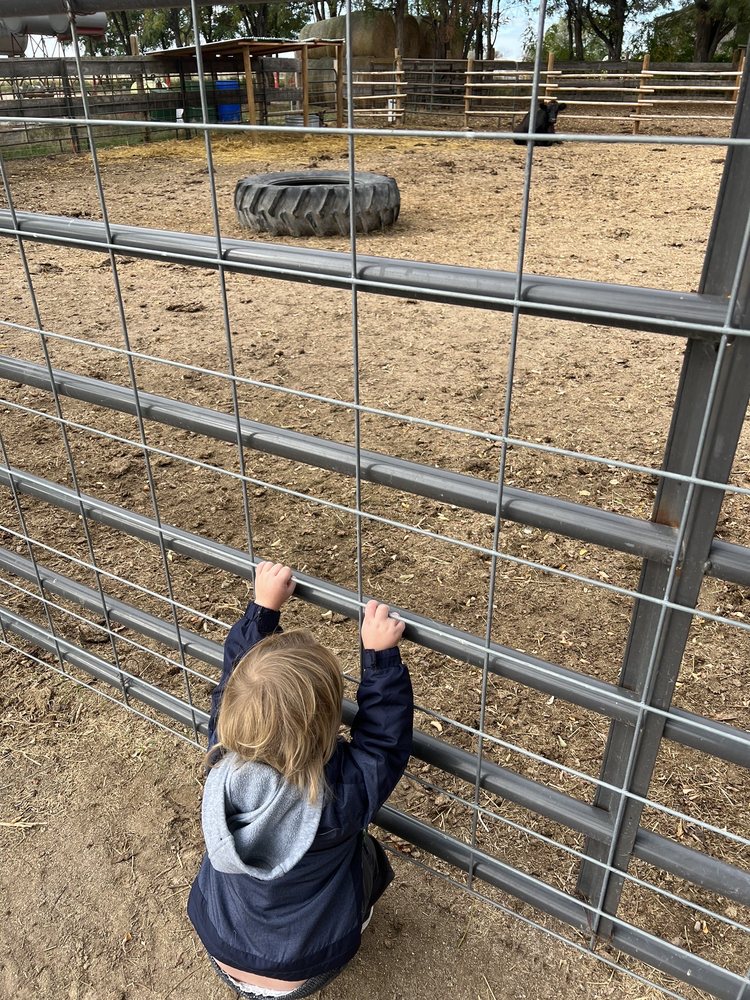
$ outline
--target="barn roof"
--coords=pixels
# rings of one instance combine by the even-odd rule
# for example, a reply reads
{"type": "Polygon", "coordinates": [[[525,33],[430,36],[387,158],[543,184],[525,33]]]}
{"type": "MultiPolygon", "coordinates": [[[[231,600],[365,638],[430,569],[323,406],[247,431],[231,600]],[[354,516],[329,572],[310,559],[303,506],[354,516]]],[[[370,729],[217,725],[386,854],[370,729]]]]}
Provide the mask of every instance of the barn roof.
{"type": "MultiPolygon", "coordinates": [[[[260,56],[271,56],[281,54],[298,52],[302,50],[324,46],[343,46],[344,40],[328,39],[305,39],[239,38],[217,42],[205,43],[200,46],[204,63],[211,65],[225,61],[242,65],[246,51],[251,57],[260,56]]],[[[148,53],[161,62],[170,62],[186,71],[190,70],[195,63],[196,46],[186,46],[148,53]]]]}

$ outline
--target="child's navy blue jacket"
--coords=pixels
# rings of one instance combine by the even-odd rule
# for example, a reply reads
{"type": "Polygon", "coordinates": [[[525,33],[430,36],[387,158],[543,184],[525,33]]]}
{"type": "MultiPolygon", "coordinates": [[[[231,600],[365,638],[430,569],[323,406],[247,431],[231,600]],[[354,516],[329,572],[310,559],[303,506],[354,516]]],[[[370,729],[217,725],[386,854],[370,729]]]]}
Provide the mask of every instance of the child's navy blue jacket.
{"type": "MultiPolygon", "coordinates": [[[[362,832],[396,786],[406,766],[412,746],[413,700],[410,678],[396,647],[381,652],[365,651],[361,683],[357,691],[358,712],[351,726],[351,741],[339,740],[335,753],[324,769],[329,792],[324,801],[317,832],[308,851],[290,871],[266,882],[245,874],[227,874],[215,870],[205,855],[188,900],[188,914],[204,946],[211,956],[234,968],[279,979],[300,980],[340,968],[356,953],[360,944],[362,908],[362,832]]],[[[239,658],[264,637],[278,630],[279,614],[251,603],[242,619],[232,627],[225,642],[223,675],[213,694],[209,730],[209,745],[214,745],[217,713],[226,683],[239,658]]],[[[385,889],[385,884],[373,887],[372,902],[385,889]]]]}

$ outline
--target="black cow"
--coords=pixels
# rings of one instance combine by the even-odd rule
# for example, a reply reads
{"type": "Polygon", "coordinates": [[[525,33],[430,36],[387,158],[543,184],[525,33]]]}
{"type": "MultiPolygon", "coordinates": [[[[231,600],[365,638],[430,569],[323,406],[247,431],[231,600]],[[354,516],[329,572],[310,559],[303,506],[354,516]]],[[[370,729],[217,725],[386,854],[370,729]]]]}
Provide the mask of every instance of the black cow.
{"type": "MultiPolygon", "coordinates": [[[[536,113],[534,127],[534,132],[542,134],[554,134],[558,114],[566,109],[567,105],[553,100],[548,103],[540,99],[536,113]]],[[[514,133],[528,133],[529,129],[530,116],[528,112],[518,126],[513,129],[514,133]]],[[[541,146],[549,146],[562,140],[537,140],[534,145],[541,146]]],[[[525,137],[512,140],[516,145],[524,145],[529,141],[525,137]]]]}

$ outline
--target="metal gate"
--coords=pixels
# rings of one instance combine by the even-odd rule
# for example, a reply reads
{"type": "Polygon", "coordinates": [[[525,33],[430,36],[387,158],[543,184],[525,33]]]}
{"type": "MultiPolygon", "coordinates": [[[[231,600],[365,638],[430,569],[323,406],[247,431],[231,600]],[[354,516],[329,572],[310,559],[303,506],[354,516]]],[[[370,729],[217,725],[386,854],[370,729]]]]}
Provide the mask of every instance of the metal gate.
{"type": "MultiPolygon", "coordinates": [[[[750,489],[727,485],[750,398],[750,94],[747,71],[730,140],[673,138],[667,142],[727,146],[724,173],[698,292],[682,293],[526,274],[524,254],[534,159],[533,143],[526,156],[517,271],[512,273],[367,256],[359,253],[353,229],[348,254],[231,239],[221,234],[212,155],[213,132],[264,131],[263,127],[191,124],[204,135],[212,209],[213,237],[115,224],[109,218],[93,130],[103,122],[90,116],[82,74],[84,118],[59,120],[86,133],[97,184],[101,221],[29,213],[16,208],[7,165],[1,165],[6,206],[0,212],[0,236],[15,243],[36,323],[2,320],[2,328],[38,334],[42,363],[8,355],[0,357],[1,383],[44,390],[52,406],[28,405],[8,391],[2,403],[11,412],[48,421],[58,429],[65,451],[69,484],[53,482],[11,464],[13,445],[0,431],[2,500],[8,515],[0,561],[6,591],[43,610],[41,623],[12,600],[0,607],[3,645],[81,682],[82,671],[125,705],[203,745],[208,686],[221,662],[221,645],[180,622],[192,609],[174,599],[170,565],[174,553],[249,581],[260,558],[253,545],[251,487],[268,489],[353,514],[357,533],[357,591],[300,573],[296,595],[337,615],[357,620],[366,599],[360,525],[378,522],[470,548],[488,559],[489,593],[485,634],[472,634],[400,608],[408,640],[482,671],[481,705],[472,727],[423,705],[423,717],[438,724],[414,732],[414,760],[457,781],[449,788],[415,774],[412,779],[471,810],[471,829],[464,840],[390,804],[377,817],[381,828],[443,863],[441,875],[505,908],[512,897],[532,907],[519,917],[534,924],[539,910],[573,929],[564,940],[612,965],[617,951],[642,963],[628,971],[644,979],[644,965],[725,1000],[750,1000],[747,941],[750,883],[747,830],[732,831],[663,805],[651,794],[655,763],[664,740],[745,769],[750,766],[748,731],[671,706],[692,623],[703,619],[746,634],[748,621],[698,607],[705,576],[750,585],[750,549],[715,537],[726,492],[749,496],[750,489]],[[501,432],[467,431],[501,446],[497,479],[491,481],[361,448],[360,420],[377,413],[443,431],[447,424],[359,404],[358,309],[360,296],[393,296],[510,313],[513,322],[501,432]],[[522,316],[540,316],[683,337],[686,347],[667,446],[660,469],[511,438],[510,414],[519,325],[522,316]],[[257,384],[235,370],[225,278],[230,272],[349,290],[352,304],[352,399],[334,401],[282,386],[270,387],[307,401],[324,401],[347,408],[354,420],[354,442],[346,444],[245,419],[239,412],[237,386],[257,384]],[[140,390],[135,363],[147,357],[131,347],[119,276],[123,257],[216,270],[222,296],[231,414],[140,390]],[[616,685],[492,641],[499,568],[508,561],[632,599],[630,630],[616,685]],[[123,336],[118,354],[127,364],[130,386],[53,368],[48,347],[52,341],[77,342],[70,334],[45,329],[25,248],[35,242],[105,254],[111,267],[123,336]],[[237,471],[224,470],[242,488],[248,543],[244,552],[162,521],[152,463],[184,457],[148,443],[148,428],[159,423],[237,445],[237,471]],[[493,674],[588,710],[607,722],[607,740],[600,774],[569,768],[489,734],[484,726],[493,674]],[[520,488],[505,481],[510,446],[656,476],[659,484],[650,521],[520,488]],[[76,471],[84,451],[71,437],[82,426],[64,415],[67,398],[135,416],[152,510],[147,513],[80,491],[76,471]],[[506,520],[632,555],[643,560],[638,590],[509,555],[500,542],[506,520]],[[367,512],[360,499],[367,482],[490,516],[494,525],[492,545],[484,547],[367,512]],[[155,546],[164,569],[165,594],[148,593],[167,609],[161,617],[108,594],[108,581],[119,576],[99,566],[91,533],[101,527],[155,546]],[[741,942],[724,961],[645,930],[631,911],[624,916],[620,898],[627,885],[685,907],[691,923],[711,922],[741,942]],[[561,891],[550,872],[531,874],[482,849],[477,830],[485,821],[509,824],[566,852],[578,870],[576,891],[561,891]],[[355,505],[314,498],[246,474],[246,456],[253,450],[352,478],[355,505]],[[27,527],[28,501],[79,516],[89,559],[73,561],[96,575],[93,588],[45,565],[45,554],[64,555],[27,527]],[[490,746],[499,745],[590,784],[593,798],[576,797],[491,760],[490,746]],[[159,658],[184,678],[184,695],[179,697],[122,666],[122,643],[159,658]],[[584,838],[582,851],[483,806],[483,794],[518,805],[584,838]],[[700,849],[642,825],[644,808],[726,842],[729,853],[700,849]],[[60,613],[91,626],[98,616],[109,653],[75,641],[52,620],[60,613]],[[447,730],[471,735],[474,749],[449,739],[447,730]],[[646,873],[654,869],[671,878],[653,881],[646,873]]],[[[450,137],[451,132],[355,129],[351,101],[346,135],[352,185],[357,135],[450,137]]],[[[565,136],[566,141],[649,143],[650,136],[565,136]]],[[[74,13],[88,13],[91,4],[73,1],[71,18],[77,68],[82,71],[74,13]]],[[[39,0],[34,12],[58,14],[67,4],[39,0]]],[[[507,133],[463,134],[477,141],[508,141],[507,133]]],[[[0,15],[13,16],[21,4],[0,0],[0,15]]],[[[177,368],[201,372],[201,366],[156,358],[177,368]]],[[[117,128],[143,129],[144,122],[120,121],[117,128]]],[[[534,100],[539,92],[540,57],[536,58],[534,100]]],[[[344,719],[350,722],[356,707],[346,700],[344,719]]]]}

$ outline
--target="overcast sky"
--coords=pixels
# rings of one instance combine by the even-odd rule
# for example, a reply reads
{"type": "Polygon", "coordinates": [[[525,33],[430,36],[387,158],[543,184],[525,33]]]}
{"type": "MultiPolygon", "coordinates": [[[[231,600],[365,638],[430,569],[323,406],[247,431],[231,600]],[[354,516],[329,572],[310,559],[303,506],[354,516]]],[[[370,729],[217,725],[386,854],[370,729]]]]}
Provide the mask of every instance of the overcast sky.
{"type": "Polygon", "coordinates": [[[522,55],[522,39],[527,23],[527,16],[518,11],[511,18],[508,24],[502,26],[498,33],[495,44],[498,58],[515,59],[520,59],[522,55]]]}

